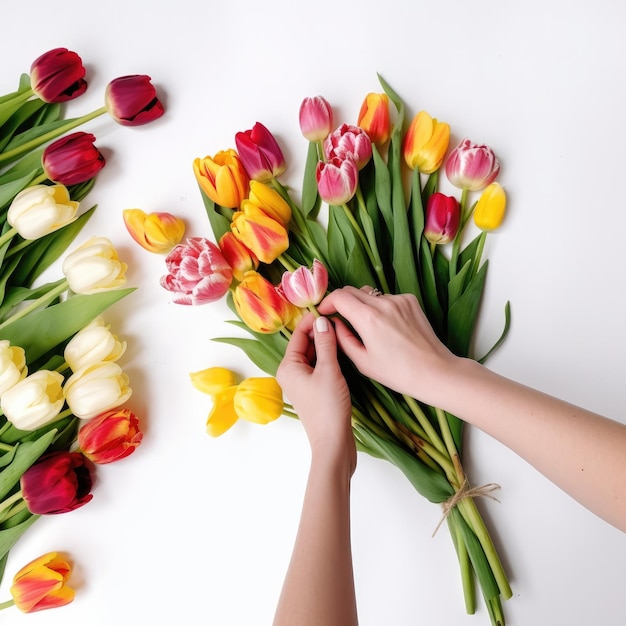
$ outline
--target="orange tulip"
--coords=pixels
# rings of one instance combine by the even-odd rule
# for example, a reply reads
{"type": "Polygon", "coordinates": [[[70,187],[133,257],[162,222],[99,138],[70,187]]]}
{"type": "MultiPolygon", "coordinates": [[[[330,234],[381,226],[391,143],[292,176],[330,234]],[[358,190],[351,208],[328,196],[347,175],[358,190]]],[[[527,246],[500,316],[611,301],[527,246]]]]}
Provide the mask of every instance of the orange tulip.
{"type": "Polygon", "coordinates": [[[385,144],[389,139],[391,132],[391,126],[389,110],[389,97],[384,93],[369,93],[363,101],[358,117],[357,126],[363,129],[368,135],[372,143],[379,147],[385,144]]]}
{"type": "Polygon", "coordinates": [[[450,128],[448,124],[440,122],[436,119],[431,117],[427,112],[421,110],[413,119],[405,135],[403,149],[405,160],[409,168],[416,169],[425,174],[430,174],[437,170],[441,165],[449,145],[450,133],[450,128]]]}
{"type": "Polygon", "coordinates": [[[220,238],[218,245],[226,261],[231,268],[234,278],[240,282],[247,271],[258,269],[259,261],[255,254],[242,243],[232,232],[228,231],[220,238]]]}
{"type": "Polygon", "coordinates": [[[223,207],[235,209],[239,207],[243,199],[247,197],[249,178],[242,164],[236,151],[231,148],[217,153],[213,158],[208,156],[202,159],[196,158],[193,163],[193,168],[196,179],[202,190],[212,201],[223,207]]]}
{"type": "Polygon", "coordinates": [[[231,229],[236,238],[255,254],[261,262],[269,264],[289,248],[289,239],[287,229],[278,221],[270,217],[262,210],[252,203],[242,203],[243,210],[235,212],[231,225],[231,229]]]}

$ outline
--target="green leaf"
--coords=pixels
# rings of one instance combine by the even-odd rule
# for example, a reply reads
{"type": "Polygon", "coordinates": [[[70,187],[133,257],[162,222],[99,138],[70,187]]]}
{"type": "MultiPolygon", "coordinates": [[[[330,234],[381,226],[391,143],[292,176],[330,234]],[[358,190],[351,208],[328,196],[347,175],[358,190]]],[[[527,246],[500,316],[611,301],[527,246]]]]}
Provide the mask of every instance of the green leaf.
{"type": "Polygon", "coordinates": [[[216,242],[218,242],[224,233],[230,231],[231,218],[233,214],[231,209],[228,217],[222,212],[227,210],[218,205],[206,195],[200,187],[200,191],[204,204],[205,208],[212,230],[216,242]]]}
{"type": "Polygon", "coordinates": [[[439,338],[443,336],[444,328],[444,315],[442,307],[440,303],[435,272],[429,244],[425,238],[422,238],[420,252],[420,256],[422,272],[422,281],[424,304],[425,311],[430,322],[439,338]]]}
{"type": "Polygon", "coordinates": [[[321,206],[321,200],[319,196],[316,178],[316,169],[319,158],[318,154],[317,145],[313,142],[309,142],[303,177],[302,196],[302,212],[308,218],[316,218],[321,206]]]}
{"type": "Polygon", "coordinates": [[[482,358],[478,359],[478,363],[484,364],[488,358],[503,342],[508,334],[510,327],[510,303],[507,301],[505,305],[505,325],[500,337],[482,358]]]}
{"type": "Polygon", "coordinates": [[[10,182],[6,182],[0,186],[0,207],[4,207],[10,204],[16,195],[26,187],[37,174],[37,170],[33,170],[27,174],[10,182]]]}
{"type": "Polygon", "coordinates": [[[243,351],[253,363],[263,371],[272,376],[276,376],[276,371],[280,363],[280,359],[276,357],[276,354],[269,350],[265,345],[254,339],[229,337],[231,338],[214,338],[213,341],[220,343],[229,344],[237,347],[243,351]]]}
{"type": "Polygon", "coordinates": [[[7,557],[9,552],[25,532],[41,517],[37,515],[31,515],[29,518],[18,525],[13,527],[0,530],[0,555],[3,560],[0,564],[0,582],[3,575],[7,557]]]}
{"type": "Polygon", "coordinates": [[[373,144],[373,159],[375,171],[374,179],[375,181],[375,189],[377,201],[381,214],[385,222],[387,229],[390,234],[390,239],[393,240],[394,226],[393,213],[391,199],[391,177],[387,165],[380,154],[377,148],[373,144]]]}
{"type": "Polygon", "coordinates": [[[0,320],[4,320],[5,318],[10,316],[11,311],[14,307],[27,300],[35,300],[40,297],[44,296],[56,287],[64,283],[66,279],[61,279],[53,283],[47,283],[35,289],[31,289],[24,287],[11,287],[7,289],[0,310],[0,320]]]}

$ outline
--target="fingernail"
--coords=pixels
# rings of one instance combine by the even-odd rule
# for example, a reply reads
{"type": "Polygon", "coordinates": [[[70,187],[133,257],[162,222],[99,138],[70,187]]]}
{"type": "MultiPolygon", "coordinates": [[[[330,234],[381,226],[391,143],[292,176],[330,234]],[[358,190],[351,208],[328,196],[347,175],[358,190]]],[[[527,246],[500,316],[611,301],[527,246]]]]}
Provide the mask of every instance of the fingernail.
{"type": "Polygon", "coordinates": [[[328,324],[328,320],[324,317],[320,316],[315,319],[315,327],[318,332],[327,332],[329,328],[328,324]]]}

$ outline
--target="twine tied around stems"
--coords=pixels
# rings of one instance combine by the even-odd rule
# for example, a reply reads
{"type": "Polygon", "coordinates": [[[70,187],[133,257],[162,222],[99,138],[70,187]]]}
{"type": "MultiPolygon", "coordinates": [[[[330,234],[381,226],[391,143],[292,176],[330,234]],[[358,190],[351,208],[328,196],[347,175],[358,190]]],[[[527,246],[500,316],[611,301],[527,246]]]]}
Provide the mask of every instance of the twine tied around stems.
{"type": "Polygon", "coordinates": [[[498,502],[500,502],[496,497],[490,494],[495,490],[500,489],[500,485],[496,483],[489,483],[475,487],[470,487],[466,477],[459,489],[447,500],[441,504],[443,512],[442,516],[432,534],[433,538],[446,519],[450,512],[462,499],[466,498],[481,497],[481,496],[488,497],[498,502]]]}

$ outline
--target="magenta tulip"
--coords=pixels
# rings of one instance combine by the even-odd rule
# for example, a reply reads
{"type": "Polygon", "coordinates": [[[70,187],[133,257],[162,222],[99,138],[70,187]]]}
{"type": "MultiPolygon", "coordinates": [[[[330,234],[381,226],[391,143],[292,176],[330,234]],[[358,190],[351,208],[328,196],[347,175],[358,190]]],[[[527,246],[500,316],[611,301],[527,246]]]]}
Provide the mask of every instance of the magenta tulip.
{"type": "Polygon", "coordinates": [[[277,177],[285,171],[286,167],[284,156],[276,140],[269,130],[258,121],[251,130],[239,132],[235,135],[235,141],[239,158],[250,179],[265,182],[277,177]]]}
{"type": "Polygon", "coordinates": [[[455,197],[445,195],[437,191],[429,197],[426,209],[426,218],[424,231],[424,235],[429,242],[433,244],[443,244],[452,241],[455,237],[459,228],[460,218],[460,209],[458,201],[455,197]]]}
{"type": "Polygon", "coordinates": [[[299,112],[299,120],[301,131],[304,137],[310,141],[322,141],[328,136],[333,127],[333,113],[331,105],[320,95],[315,97],[307,97],[302,101],[299,112]]]}

